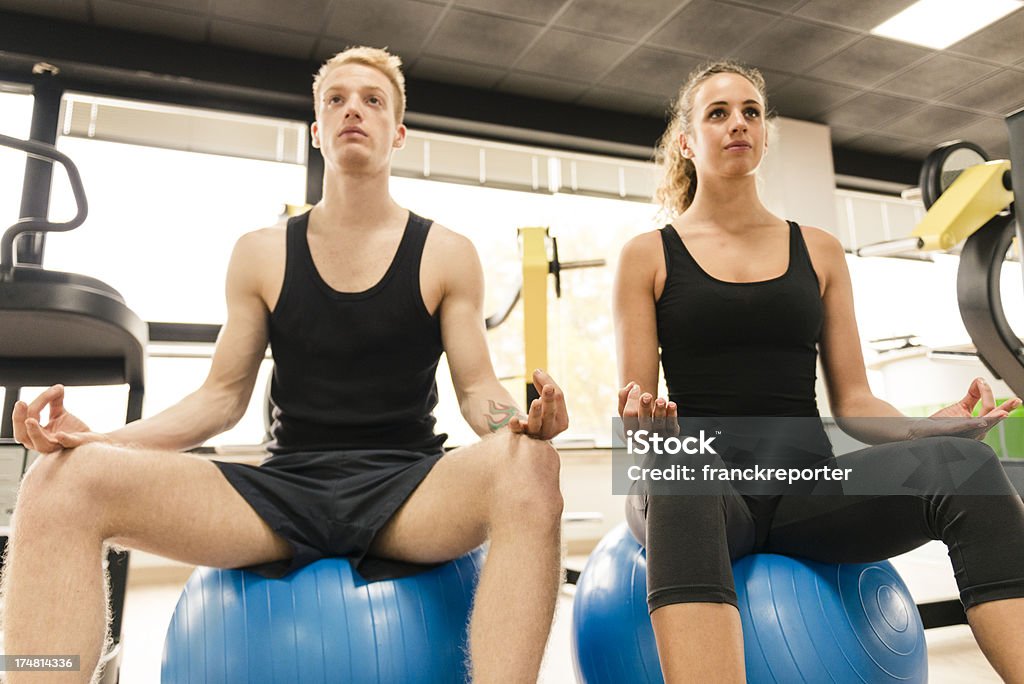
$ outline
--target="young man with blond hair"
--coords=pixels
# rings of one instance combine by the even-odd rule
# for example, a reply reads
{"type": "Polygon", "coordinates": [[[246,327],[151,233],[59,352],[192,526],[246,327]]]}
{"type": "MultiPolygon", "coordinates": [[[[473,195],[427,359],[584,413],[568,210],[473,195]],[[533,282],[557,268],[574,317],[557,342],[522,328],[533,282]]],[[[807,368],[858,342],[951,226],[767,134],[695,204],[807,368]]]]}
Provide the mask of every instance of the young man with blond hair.
{"type": "Polygon", "coordinates": [[[338,54],[315,77],[312,141],[325,158],[323,197],[309,212],[281,226],[247,233],[235,245],[227,275],[228,317],[215,348],[210,373],[200,388],[167,410],[107,434],[95,433],[63,407],[63,387],[53,386],[29,404],[18,402],[14,415],[16,439],[42,454],[24,478],[14,515],[5,576],[5,653],[81,655],[81,673],[9,673],[9,681],[88,681],[100,657],[106,626],[104,577],[100,569],[106,543],[143,550],[197,565],[250,568],[267,576],[280,576],[324,556],[346,556],[368,579],[392,576],[458,557],[490,539],[469,634],[474,682],[533,682],[537,677],[559,584],[559,457],[548,441],[568,426],[562,391],[542,370],[532,378],[541,395],[524,417],[494,374],[485,341],[482,268],[470,240],[401,208],[388,193],[391,155],[404,144],[404,81],[397,56],[361,46],[338,54]],[[214,462],[181,452],[236,424],[246,408],[268,341],[275,359],[271,456],[259,467],[214,462]],[[441,351],[446,353],[463,416],[484,440],[445,454],[431,414],[437,398],[434,376],[441,351]]]}

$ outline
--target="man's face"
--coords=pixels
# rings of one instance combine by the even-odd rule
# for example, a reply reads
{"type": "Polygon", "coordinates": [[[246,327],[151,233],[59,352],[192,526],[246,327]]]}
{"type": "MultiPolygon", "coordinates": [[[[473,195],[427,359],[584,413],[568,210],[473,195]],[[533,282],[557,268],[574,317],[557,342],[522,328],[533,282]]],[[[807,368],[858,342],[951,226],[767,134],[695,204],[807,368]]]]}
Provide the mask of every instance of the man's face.
{"type": "Polygon", "coordinates": [[[378,69],[359,63],[349,63],[333,68],[321,83],[320,100],[317,104],[318,119],[311,127],[314,146],[320,148],[327,166],[338,170],[375,172],[387,167],[393,150],[403,146],[406,132],[405,126],[397,123],[395,118],[396,92],[390,80],[378,69]]]}

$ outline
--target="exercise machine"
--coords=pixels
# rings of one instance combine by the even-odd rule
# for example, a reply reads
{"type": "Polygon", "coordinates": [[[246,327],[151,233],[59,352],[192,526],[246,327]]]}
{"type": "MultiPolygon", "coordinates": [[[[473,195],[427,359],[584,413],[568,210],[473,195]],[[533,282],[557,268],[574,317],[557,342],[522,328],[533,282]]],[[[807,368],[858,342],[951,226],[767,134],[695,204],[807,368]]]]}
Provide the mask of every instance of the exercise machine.
{"type": "MultiPolygon", "coordinates": [[[[8,525],[16,491],[31,455],[11,439],[14,430],[11,415],[22,388],[56,384],[85,385],[127,384],[129,389],[126,416],[127,422],[141,418],[144,389],[144,363],[148,332],[145,323],[127,307],[122,296],[109,285],[86,275],[45,270],[38,264],[17,264],[16,249],[18,238],[26,234],[70,231],[83,223],[89,210],[79,172],[72,161],[49,144],[0,135],[0,145],[26,152],[34,161],[57,162],[66,169],[78,210],[72,220],[58,224],[42,218],[22,218],[5,232],[0,243],[0,385],[5,388],[0,436],[0,479],[3,525],[8,525]]],[[[110,577],[111,647],[103,656],[103,684],[117,683],[122,646],[122,624],[129,554],[110,551],[107,560],[110,577]]],[[[6,545],[8,529],[0,529],[2,544],[6,545]]]]}

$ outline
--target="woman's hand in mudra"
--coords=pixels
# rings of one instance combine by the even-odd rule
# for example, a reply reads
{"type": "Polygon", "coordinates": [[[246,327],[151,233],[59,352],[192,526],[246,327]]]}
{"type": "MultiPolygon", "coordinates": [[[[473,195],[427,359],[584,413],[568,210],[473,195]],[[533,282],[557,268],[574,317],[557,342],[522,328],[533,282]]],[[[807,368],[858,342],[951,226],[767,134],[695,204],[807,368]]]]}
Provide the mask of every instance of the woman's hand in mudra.
{"type": "Polygon", "coordinates": [[[928,421],[920,421],[915,438],[940,435],[953,435],[982,440],[988,431],[1021,405],[1021,398],[1014,397],[996,406],[991,388],[983,378],[975,378],[971,384],[965,397],[958,402],[944,408],[930,416],[928,421]],[[973,416],[974,410],[980,401],[981,407],[979,415],[973,416]]]}
{"type": "Polygon", "coordinates": [[[651,394],[643,391],[638,383],[630,382],[618,392],[618,412],[623,421],[626,430],[645,430],[668,436],[675,436],[679,434],[677,405],[665,398],[656,398],[651,394]]]}

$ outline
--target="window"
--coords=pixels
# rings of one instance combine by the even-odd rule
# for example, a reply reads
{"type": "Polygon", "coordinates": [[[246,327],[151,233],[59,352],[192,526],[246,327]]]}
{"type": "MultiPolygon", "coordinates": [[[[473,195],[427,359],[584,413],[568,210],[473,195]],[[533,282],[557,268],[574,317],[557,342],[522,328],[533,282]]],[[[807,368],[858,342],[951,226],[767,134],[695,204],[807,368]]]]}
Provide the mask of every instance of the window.
{"type": "MultiPolygon", "coordinates": [[[[26,156],[23,152],[0,146],[0,233],[14,223],[19,217],[26,156]]],[[[17,87],[0,83],[0,133],[10,136],[25,139],[29,138],[33,99],[32,95],[17,87]]]]}
{"type": "MultiPolygon", "coordinates": [[[[231,115],[187,108],[160,106],[71,95],[64,99],[61,134],[57,146],[79,165],[91,209],[87,221],[77,230],[47,239],[46,268],[79,272],[99,278],[119,290],[131,308],[145,320],[200,323],[222,323],[225,315],[223,287],[228,259],[235,240],[245,232],[277,223],[285,204],[302,204],[305,196],[305,124],[231,115]]],[[[55,183],[53,203],[55,212],[71,211],[73,201],[65,185],[55,183]]]]}
{"type": "MultiPolygon", "coordinates": [[[[114,286],[143,320],[194,323],[222,323],[225,317],[224,280],[233,244],[242,233],[277,223],[285,204],[303,204],[306,188],[306,128],[304,123],[72,94],[64,97],[58,148],[72,158],[79,167],[89,201],[89,217],[78,230],[49,237],[44,258],[46,268],[88,274],[114,286]]],[[[150,345],[144,415],[153,415],[197,388],[207,373],[211,348],[150,345]]],[[[120,388],[69,389],[69,406],[96,429],[111,430],[123,422],[123,401],[120,388]]],[[[262,437],[263,386],[270,365],[265,363],[248,412],[241,424],[215,443],[257,443],[262,437]]],[[[67,183],[56,173],[51,208],[55,216],[73,213],[73,202],[67,183]]]]}
{"type": "MultiPolygon", "coordinates": [[[[652,203],[560,193],[535,193],[406,178],[392,178],[392,192],[399,203],[472,239],[480,255],[486,279],[485,312],[488,316],[504,304],[516,286],[521,263],[515,229],[525,226],[547,226],[558,241],[561,261],[606,259],[605,267],[562,272],[563,297],[556,300],[553,285],[548,286],[548,370],[564,390],[571,420],[567,437],[602,445],[611,444],[611,418],[615,415],[618,384],[611,306],[612,283],[619,250],[631,236],[655,227],[656,208],[652,203]]],[[[520,303],[504,324],[488,333],[488,342],[495,370],[519,405],[524,405],[524,363],[522,307],[520,303]]],[[[470,444],[476,437],[461,417],[446,366],[438,371],[440,401],[437,411],[438,429],[449,433],[451,445],[470,444]]]]}

